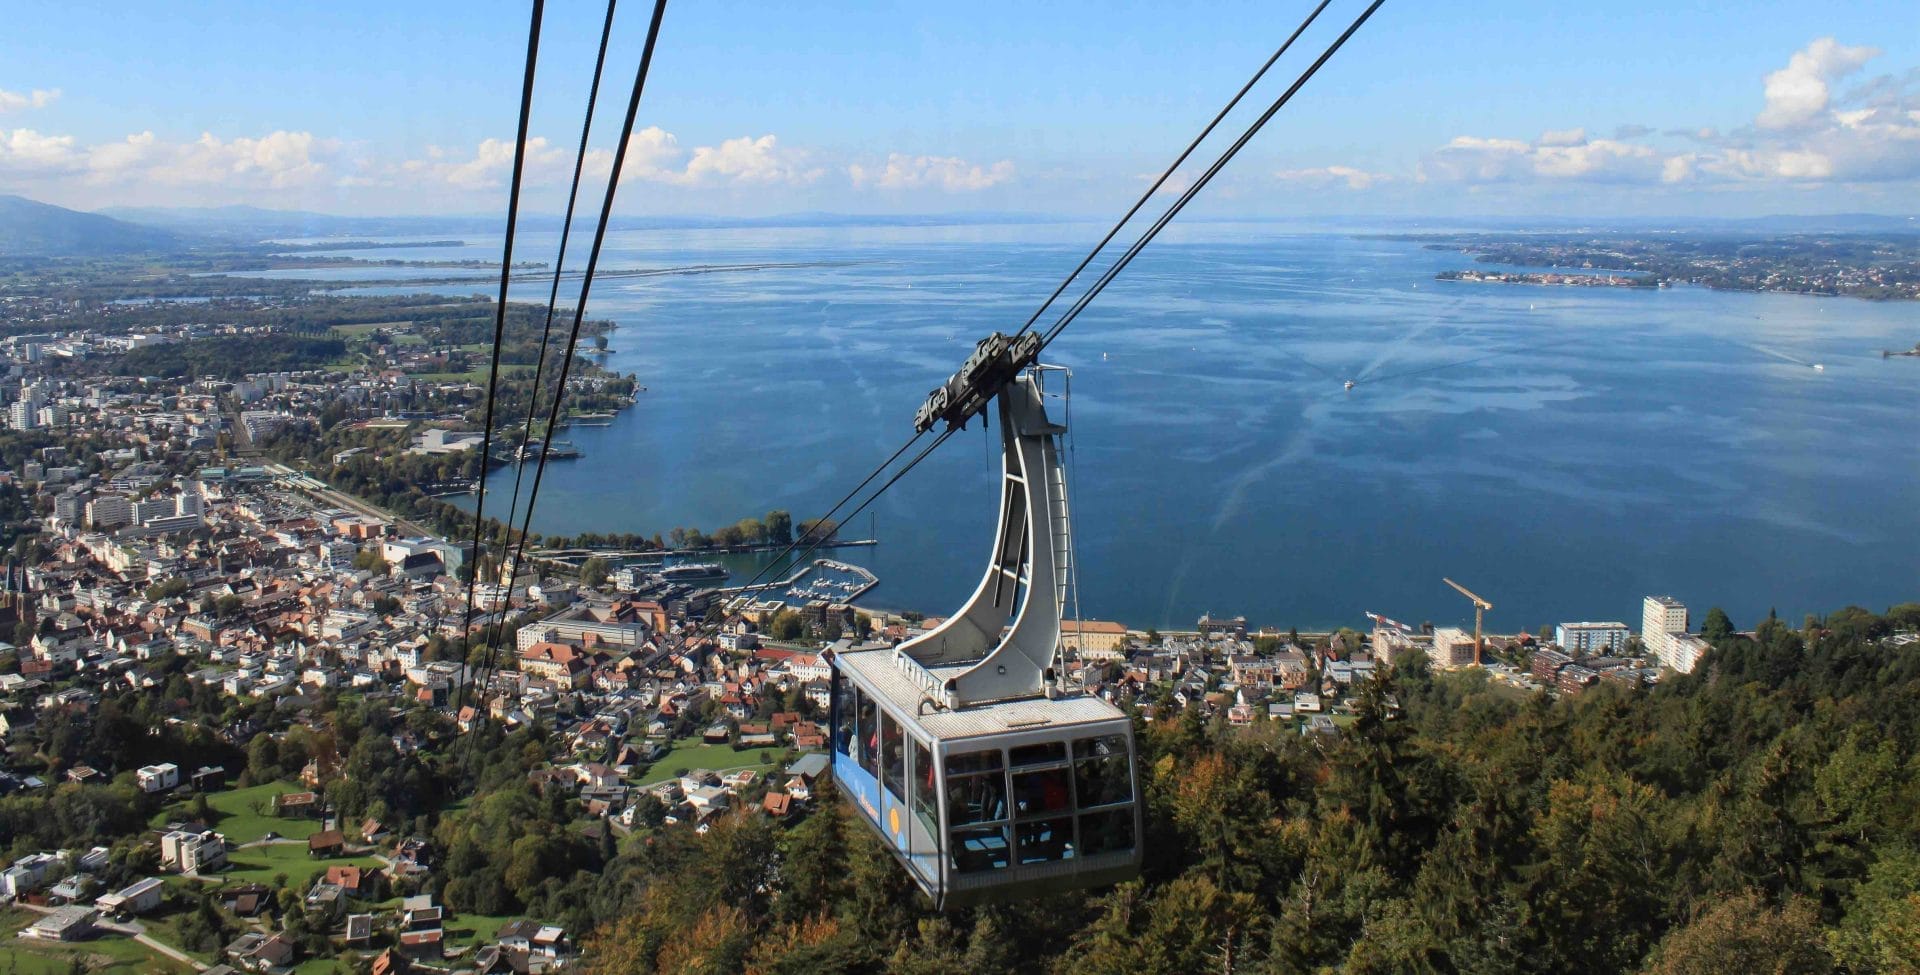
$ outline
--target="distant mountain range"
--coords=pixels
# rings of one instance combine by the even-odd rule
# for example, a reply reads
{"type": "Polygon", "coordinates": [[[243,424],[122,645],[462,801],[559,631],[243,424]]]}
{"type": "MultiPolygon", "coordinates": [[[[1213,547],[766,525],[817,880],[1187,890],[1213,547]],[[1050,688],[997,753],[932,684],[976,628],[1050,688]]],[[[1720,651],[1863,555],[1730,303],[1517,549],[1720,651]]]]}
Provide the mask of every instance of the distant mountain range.
{"type": "MultiPolygon", "coordinates": [[[[372,237],[423,234],[499,234],[503,218],[490,214],[473,215],[357,217],[240,206],[212,208],[116,207],[98,211],[119,219],[191,233],[246,240],[349,236],[372,237]]],[[[807,212],[755,217],[681,216],[618,216],[608,225],[615,230],[841,226],[921,226],[1050,223],[1063,218],[1025,213],[996,213],[869,215],[807,212]]],[[[527,230],[558,231],[563,218],[555,214],[521,213],[520,227],[527,230]]],[[[576,216],[575,231],[591,229],[591,216],[576,216]]]]}
{"type": "MultiPolygon", "coordinates": [[[[1920,217],[1855,213],[1823,215],[1773,215],[1749,218],[1432,216],[1252,216],[1225,219],[1229,222],[1288,224],[1305,231],[1393,230],[1406,232],[1487,230],[1560,232],[1579,231],[1647,232],[1660,231],[1745,234],[1817,233],[1920,233],[1920,217]]],[[[463,214],[436,216],[352,217],[310,212],[233,206],[214,208],[107,208],[99,212],[124,220],[189,233],[249,241],[302,237],[369,237],[426,234],[498,234],[503,220],[496,214],[463,214]]],[[[897,227],[1057,223],[1089,220],[1098,223],[1109,219],[1014,212],[979,212],[919,214],[860,214],[801,212],[755,217],[698,216],[617,216],[609,226],[616,230],[788,227],[897,227]]],[[[522,213],[519,225],[528,230],[557,231],[562,223],[559,215],[522,213]]],[[[584,214],[576,219],[576,231],[592,225],[584,214]]],[[[1197,217],[1194,222],[1219,222],[1221,217],[1197,217]]]]}
{"type": "Polygon", "coordinates": [[[10,195],[0,195],[0,257],[89,257],[176,251],[189,243],[181,235],[168,230],[129,222],[104,215],[73,210],[10,195]]]}
{"type": "MultiPolygon", "coordinates": [[[[502,228],[498,215],[356,217],[246,206],[204,207],[110,207],[91,214],[0,193],[0,257],[79,257],[168,252],[205,244],[243,245],[286,238],[371,237],[462,234],[495,235],[502,228]]],[[[1549,217],[1390,217],[1386,216],[1246,217],[1234,222],[1279,222],[1306,231],[1358,232],[1375,231],[1420,232],[1491,230],[1555,232],[1673,232],[1739,235],[1806,233],[1920,233],[1920,217],[1867,214],[1777,215],[1751,218],[1549,217]]],[[[895,227],[1055,223],[1086,219],[1027,213],[851,214],[808,212],[757,217],[639,216],[615,218],[613,230],[783,227],[895,227]]],[[[525,214],[520,223],[526,229],[557,231],[562,220],[551,214],[525,214]]]]}

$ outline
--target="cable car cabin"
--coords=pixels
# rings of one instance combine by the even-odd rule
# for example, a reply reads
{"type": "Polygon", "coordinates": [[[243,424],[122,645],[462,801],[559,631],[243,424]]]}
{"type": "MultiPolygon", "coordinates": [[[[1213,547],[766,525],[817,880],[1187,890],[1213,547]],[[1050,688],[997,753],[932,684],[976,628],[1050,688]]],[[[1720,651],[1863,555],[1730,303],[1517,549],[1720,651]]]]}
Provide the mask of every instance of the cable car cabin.
{"type": "Polygon", "coordinates": [[[1047,421],[1039,366],[1026,371],[998,335],[975,354],[1003,357],[973,370],[1002,384],[991,389],[935,390],[941,402],[997,402],[1001,428],[1003,475],[998,531],[985,576],[964,608],[930,631],[890,649],[850,651],[832,658],[831,761],[834,779],[938,908],[1123,881],[1139,872],[1141,828],[1131,720],[1099,697],[1064,695],[1056,676],[1072,559],[1064,475],[1056,439],[1065,429],[1047,421]]]}
{"type": "Polygon", "coordinates": [[[1137,875],[1140,863],[1140,812],[1137,804],[1131,720],[1113,705],[1094,697],[1016,699],[952,711],[920,711],[921,691],[896,665],[892,649],[843,653],[834,660],[831,719],[832,770],[836,782],[939,908],[970,905],[994,897],[1117,883],[1137,875]]]}

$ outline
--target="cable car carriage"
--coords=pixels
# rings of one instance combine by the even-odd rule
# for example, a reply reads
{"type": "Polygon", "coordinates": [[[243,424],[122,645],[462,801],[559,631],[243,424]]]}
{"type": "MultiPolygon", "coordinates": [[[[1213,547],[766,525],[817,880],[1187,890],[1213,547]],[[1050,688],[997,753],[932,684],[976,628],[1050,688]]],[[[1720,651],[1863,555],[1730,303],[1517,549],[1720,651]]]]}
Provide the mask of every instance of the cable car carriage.
{"type": "Polygon", "coordinates": [[[1057,438],[1066,429],[1047,420],[1039,366],[1028,369],[1038,345],[995,334],[984,340],[959,374],[931,396],[916,422],[923,432],[938,418],[959,423],[996,401],[1002,440],[1003,480],[997,536],[985,576],[963,609],[927,633],[888,649],[846,651],[832,657],[831,764],[835,781],[939,909],[1008,897],[1120,882],[1139,872],[1141,823],[1131,720],[1102,698],[1062,692],[1057,665],[1071,562],[1067,500],[1057,438]]]}

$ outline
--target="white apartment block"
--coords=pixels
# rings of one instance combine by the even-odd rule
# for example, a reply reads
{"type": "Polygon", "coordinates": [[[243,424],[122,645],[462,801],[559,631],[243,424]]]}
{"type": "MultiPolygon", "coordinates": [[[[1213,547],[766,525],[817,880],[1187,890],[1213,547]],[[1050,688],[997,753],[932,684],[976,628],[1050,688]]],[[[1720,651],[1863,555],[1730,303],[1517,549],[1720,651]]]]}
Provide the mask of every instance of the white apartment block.
{"type": "Polygon", "coordinates": [[[100,495],[87,504],[87,513],[90,526],[97,528],[110,528],[127,525],[133,521],[133,505],[125,496],[111,495],[100,495]]]}
{"type": "Polygon", "coordinates": [[[1562,622],[1555,627],[1555,644],[1577,655],[1601,655],[1618,653],[1624,650],[1630,631],[1626,624],[1619,622],[1562,622]]]}
{"type": "Polygon", "coordinates": [[[1664,665],[1682,672],[1690,672],[1695,661],[1693,656],[1681,662],[1675,636],[1687,634],[1688,626],[1688,611],[1684,604],[1670,596],[1647,596],[1643,601],[1642,641],[1651,655],[1664,665]]]}

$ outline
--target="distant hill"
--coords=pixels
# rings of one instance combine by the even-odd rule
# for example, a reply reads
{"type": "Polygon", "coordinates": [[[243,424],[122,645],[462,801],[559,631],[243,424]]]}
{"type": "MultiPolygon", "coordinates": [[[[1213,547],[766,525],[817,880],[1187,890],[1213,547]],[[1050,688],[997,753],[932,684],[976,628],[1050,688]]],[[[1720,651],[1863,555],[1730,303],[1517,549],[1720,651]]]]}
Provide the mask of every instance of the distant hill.
{"type": "Polygon", "coordinates": [[[101,215],[68,209],[11,195],[0,195],[0,257],[82,257],[172,251],[182,249],[187,242],[178,234],[101,215]]]}
{"type": "MultiPolygon", "coordinates": [[[[437,234],[499,235],[504,218],[497,214],[452,214],[437,216],[345,216],[306,211],[268,209],[237,205],[211,208],[177,207],[121,207],[101,209],[100,213],[120,219],[189,233],[249,242],[271,239],[341,237],[379,237],[437,234]]],[[[1056,222],[1060,217],[1012,213],[901,214],[843,214],[812,212],[753,217],[682,215],[618,215],[609,223],[612,230],[865,226],[929,226],[1056,222]]],[[[518,225],[524,230],[557,231],[561,225],[560,215],[522,212],[518,225]]]]}

